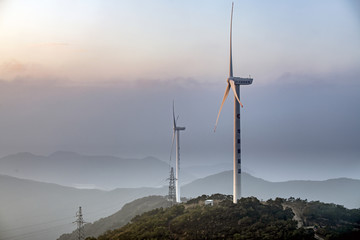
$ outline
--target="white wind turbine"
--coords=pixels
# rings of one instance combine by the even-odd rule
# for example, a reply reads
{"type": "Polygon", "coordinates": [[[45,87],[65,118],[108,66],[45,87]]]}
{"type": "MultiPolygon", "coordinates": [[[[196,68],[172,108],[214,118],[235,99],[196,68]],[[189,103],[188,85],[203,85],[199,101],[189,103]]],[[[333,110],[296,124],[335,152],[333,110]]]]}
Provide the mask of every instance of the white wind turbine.
{"type": "Polygon", "coordinates": [[[175,119],[174,102],[173,103],[173,129],[172,144],[170,158],[171,160],[172,151],[174,143],[175,136],[176,134],[176,159],[175,176],[175,180],[176,198],[176,202],[179,203],[181,202],[180,197],[179,175],[180,161],[180,131],[185,130],[185,127],[178,127],[176,124],[177,119],[175,119]]]}
{"type": "Polygon", "coordinates": [[[243,106],[239,99],[240,93],[240,85],[248,85],[252,84],[253,78],[247,78],[235,77],[233,76],[232,55],[232,27],[233,11],[234,3],[232,3],[231,15],[230,30],[230,57],[229,76],[227,79],[227,86],[216,121],[214,131],[215,131],[222,108],[231,88],[234,94],[234,139],[233,172],[233,203],[237,203],[237,199],[241,198],[241,140],[240,117],[240,104],[242,108],[243,106]]]}

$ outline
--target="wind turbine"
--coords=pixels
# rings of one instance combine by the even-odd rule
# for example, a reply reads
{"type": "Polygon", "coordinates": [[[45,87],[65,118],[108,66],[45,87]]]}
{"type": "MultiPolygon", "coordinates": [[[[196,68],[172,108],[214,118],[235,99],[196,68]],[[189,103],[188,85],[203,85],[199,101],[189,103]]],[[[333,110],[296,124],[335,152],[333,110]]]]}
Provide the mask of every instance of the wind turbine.
{"type": "Polygon", "coordinates": [[[253,80],[252,78],[233,77],[232,50],[232,27],[233,11],[234,3],[232,3],[231,15],[230,30],[230,53],[229,76],[227,79],[227,86],[225,92],[217,118],[214,130],[215,131],[222,108],[231,88],[234,94],[234,140],[233,163],[233,203],[237,203],[237,199],[241,198],[241,140],[240,117],[240,106],[243,107],[242,103],[240,101],[240,85],[248,85],[252,84],[253,80]]]}
{"type": "Polygon", "coordinates": [[[175,180],[176,198],[176,202],[179,203],[181,202],[180,197],[179,177],[180,161],[180,131],[186,130],[185,129],[185,127],[180,127],[176,125],[176,122],[178,118],[178,116],[176,120],[175,118],[174,101],[173,104],[173,129],[172,144],[170,158],[171,160],[172,151],[175,138],[175,134],[176,136],[176,159],[175,176],[175,180]]]}

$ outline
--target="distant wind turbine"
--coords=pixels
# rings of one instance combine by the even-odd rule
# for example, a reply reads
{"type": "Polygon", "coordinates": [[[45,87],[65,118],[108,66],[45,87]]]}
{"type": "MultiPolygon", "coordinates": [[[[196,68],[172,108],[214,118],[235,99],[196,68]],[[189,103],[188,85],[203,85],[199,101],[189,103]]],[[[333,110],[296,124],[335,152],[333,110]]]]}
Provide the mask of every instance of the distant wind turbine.
{"type": "Polygon", "coordinates": [[[176,198],[176,202],[179,203],[181,202],[180,197],[179,175],[180,165],[180,131],[185,130],[185,127],[178,127],[176,124],[176,122],[178,118],[178,116],[176,120],[175,118],[174,101],[173,104],[173,129],[172,144],[170,158],[171,158],[173,146],[174,144],[175,136],[176,134],[176,159],[175,176],[175,180],[176,198]]]}
{"type": "Polygon", "coordinates": [[[252,84],[253,80],[252,78],[233,77],[232,50],[232,27],[233,11],[234,3],[232,3],[231,15],[230,30],[230,57],[229,76],[227,79],[227,86],[216,121],[214,132],[217,126],[220,114],[224,103],[228,95],[231,87],[234,94],[234,139],[233,172],[233,203],[237,203],[237,201],[241,196],[241,140],[240,117],[240,104],[242,108],[243,106],[240,100],[240,85],[248,85],[252,84]]]}

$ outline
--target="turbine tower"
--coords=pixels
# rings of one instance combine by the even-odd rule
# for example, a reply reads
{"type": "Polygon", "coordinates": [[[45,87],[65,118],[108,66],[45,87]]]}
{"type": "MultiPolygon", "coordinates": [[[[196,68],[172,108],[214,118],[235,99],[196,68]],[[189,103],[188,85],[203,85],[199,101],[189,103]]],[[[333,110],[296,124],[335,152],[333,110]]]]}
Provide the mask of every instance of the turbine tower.
{"type": "Polygon", "coordinates": [[[234,140],[233,163],[233,203],[237,203],[237,201],[241,196],[241,139],[240,116],[240,106],[243,107],[242,103],[240,101],[240,85],[248,85],[252,84],[253,80],[252,78],[248,78],[234,77],[233,74],[232,51],[232,27],[233,11],[234,3],[232,3],[231,15],[230,28],[230,53],[229,76],[227,79],[227,85],[223,99],[218,114],[214,130],[215,131],[222,108],[231,88],[234,94],[234,140]]]}
{"type": "Polygon", "coordinates": [[[171,158],[173,146],[175,137],[176,135],[176,159],[175,174],[175,178],[176,198],[176,202],[179,203],[181,202],[180,197],[179,175],[180,165],[180,131],[185,130],[185,127],[180,127],[176,125],[176,123],[177,119],[175,119],[174,102],[173,103],[173,130],[172,143],[171,154],[170,156],[171,158]]]}

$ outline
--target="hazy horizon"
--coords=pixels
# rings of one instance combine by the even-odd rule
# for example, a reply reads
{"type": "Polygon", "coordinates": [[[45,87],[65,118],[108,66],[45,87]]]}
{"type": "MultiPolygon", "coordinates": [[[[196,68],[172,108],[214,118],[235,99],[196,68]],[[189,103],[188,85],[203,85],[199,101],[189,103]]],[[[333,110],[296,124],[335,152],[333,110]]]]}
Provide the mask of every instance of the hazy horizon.
{"type": "MultiPolygon", "coordinates": [[[[224,163],[193,164],[185,162],[182,172],[186,171],[186,174],[190,174],[197,179],[203,178],[220,173],[227,171],[232,171],[232,162],[231,164],[223,162],[224,163]]],[[[111,157],[118,158],[118,160],[132,160],[130,159],[138,160],[145,159],[149,157],[157,159],[164,163],[168,165],[170,161],[152,156],[146,156],[138,158],[134,157],[124,157],[111,155],[101,154],[99,155],[95,154],[85,154],[77,152],[69,151],[64,151],[60,150],[47,154],[36,154],[28,152],[20,152],[0,157],[0,162],[2,158],[11,157],[15,156],[19,154],[25,154],[29,153],[41,158],[45,158],[50,157],[54,155],[63,153],[78,154],[81,156],[86,158],[89,157],[89,160],[94,157],[111,157]]],[[[51,183],[60,184],[58,185],[73,187],[79,189],[97,189],[102,190],[109,191],[113,190],[117,188],[121,188],[121,186],[114,187],[104,186],[99,186],[94,183],[78,183],[64,184],[58,181],[45,181],[36,179],[35,175],[33,176],[23,176],[13,173],[15,174],[0,173],[0,175],[6,175],[22,179],[27,179],[36,181],[40,182],[51,183]]],[[[332,179],[348,178],[351,179],[360,180],[360,178],[355,176],[355,177],[344,176],[326,177],[302,178],[294,178],[282,179],[278,180],[268,179],[262,175],[258,175],[251,170],[244,166],[243,171],[257,178],[259,178],[269,182],[273,182],[302,181],[324,181],[332,179]]],[[[167,179],[165,182],[165,178],[167,178],[167,173],[162,175],[158,176],[162,183],[162,187],[168,185],[167,179]]],[[[189,183],[189,179],[181,181],[181,185],[185,185],[189,183]]],[[[138,187],[145,187],[140,184],[138,187]]],[[[29,174],[29,168],[28,171],[29,174]]]]}

